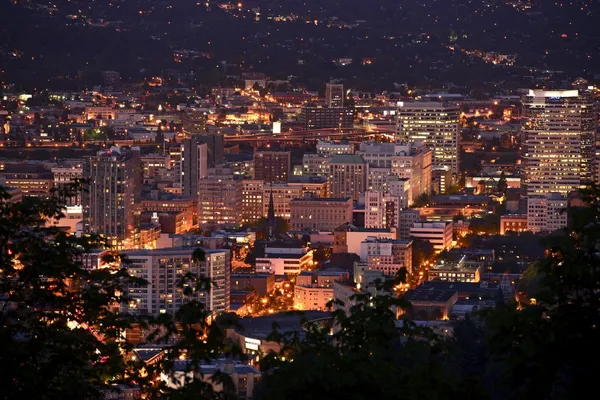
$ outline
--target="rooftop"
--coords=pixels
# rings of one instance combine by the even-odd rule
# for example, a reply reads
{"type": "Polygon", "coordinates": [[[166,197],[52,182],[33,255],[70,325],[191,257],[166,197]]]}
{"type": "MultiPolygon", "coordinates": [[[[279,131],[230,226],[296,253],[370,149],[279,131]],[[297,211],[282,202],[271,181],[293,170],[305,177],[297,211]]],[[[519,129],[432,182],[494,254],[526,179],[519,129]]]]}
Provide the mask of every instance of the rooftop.
{"type": "Polygon", "coordinates": [[[413,302],[417,301],[440,302],[447,302],[455,295],[457,295],[458,290],[446,290],[424,289],[418,288],[416,289],[409,289],[404,295],[404,299],[413,302]]]}
{"type": "Polygon", "coordinates": [[[328,319],[332,317],[331,312],[313,311],[294,311],[290,312],[285,312],[259,317],[244,317],[238,321],[238,327],[235,328],[237,332],[256,339],[266,339],[274,330],[274,323],[277,328],[277,331],[283,334],[286,333],[297,332],[304,333],[302,326],[304,321],[310,322],[324,319],[328,319]]]}
{"type": "Polygon", "coordinates": [[[333,156],[331,160],[331,164],[339,163],[340,164],[366,164],[366,162],[360,155],[352,154],[337,154],[333,156]]]}

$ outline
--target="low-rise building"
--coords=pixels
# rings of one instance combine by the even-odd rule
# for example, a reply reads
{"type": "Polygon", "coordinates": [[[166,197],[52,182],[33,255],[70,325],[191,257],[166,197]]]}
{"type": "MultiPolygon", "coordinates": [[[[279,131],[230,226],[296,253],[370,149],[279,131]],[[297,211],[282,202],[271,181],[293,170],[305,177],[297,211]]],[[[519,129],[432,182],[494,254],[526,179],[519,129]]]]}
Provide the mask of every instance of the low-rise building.
{"type": "Polygon", "coordinates": [[[481,265],[476,264],[466,263],[466,256],[464,256],[457,262],[445,262],[443,261],[429,269],[428,274],[428,280],[437,280],[453,282],[469,282],[476,283],[480,281],[481,277],[481,265]]]}
{"type": "Polygon", "coordinates": [[[360,256],[362,261],[368,263],[368,269],[381,271],[387,276],[395,276],[401,268],[405,267],[408,273],[412,273],[412,241],[399,239],[389,239],[373,237],[367,237],[361,244],[361,251],[360,256]]]}
{"type": "Polygon", "coordinates": [[[352,220],[353,203],[350,197],[342,198],[322,198],[311,194],[307,194],[302,198],[293,199],[290,203],[291,225],[291,229],[302,229],[332,231],[337,227],[345,223],[350,223],[352,220]]]}
{"type": "Polygon", "coordinates": [[[231,290],[236,291],[252,289],[260,296],[264,296],[273,291],[275,283],[275,275],[262,273],[233,273],[231,276],[231,290]]]}
{"type": "Polygon", "coordinates": [[[421,320],[444,319],[448,319],[450,315],[452,307],[456,302],[458,298],[458,293],[454,290],[433,290],[427,289],[425,290],[417,288],[418,289],[410,289],[404,294],[403,298],[411,303],[412,306],[407,312],[411,318],[421,320]]]}
{"type": "Polygon", "coordinates": [[[552,232],[556,230],[562,229],[567,227],[567,198],[558,193],[552,193],[545,196],[530,196],[527,200],[527,229],[533,232],[552,232]]]}
{"type": "Polygon", "coordinates": [[[396,229],[370,229],[359,227],[349,223],[347,223],[335,228],[334,233],[333,253],[348,253],[361,254],[361,244],[368,236],[383,238],[396,239],[396,229]]]}
{"type": "Polygon", "coordinates": [[[519,214],[508,214],[500,216],[500,234],[503,235],[509,232],[519,233],[528,230],[527,221],[527,215],[519,214]]]}
{"type": "Polygon", "coordinates": [[[314,266],[313,259],[313,251],[304,246],[292,247],[290,246],[276,247],[272,245],[266,245],[263,257],[257,257],[255,271],[258,273],[266,273],[278,275],[296,275],[304,271],[312,270],[314,266]]]}
{"type": "Polygon", "coordinates": [[[452,244],[452,235],[453,231],[452,226],[452,222],[448,221],[437,222],[429,221],[427,222],[415,222],[410,230],[411,237],[429,241],[433,246],[435,251],[440,252],[451,248],[452,244]]]}

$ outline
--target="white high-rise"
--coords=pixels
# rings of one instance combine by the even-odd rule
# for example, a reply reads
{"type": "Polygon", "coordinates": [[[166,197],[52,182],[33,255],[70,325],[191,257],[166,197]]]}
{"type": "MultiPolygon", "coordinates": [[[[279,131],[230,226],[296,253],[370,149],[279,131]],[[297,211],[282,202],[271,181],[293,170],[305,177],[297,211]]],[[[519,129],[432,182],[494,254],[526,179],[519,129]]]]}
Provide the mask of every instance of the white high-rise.
{"type": "Polygon", "coordinates": [[[459,172],[459,107],[440,102],[398,102],[397,115],[396,140],[425,145],[432,150],[432,162],[434,167],[449,166],[453,175],[457,176],[459,172]]]}
{"type": "Polygon", "coordinates": [[[550,193],[560,193],[565,196],[570,192],[584,186],[593,180],[593,162],[595,151],[597,116],[592,98],[575,90],[553,91],[530,90],[528,95],[523,98],[522,149],[522,186],[525,194],[529,196],[540,195],[546,196],[550,193]]]}
{"type": "Polygon", "coordinates": [[[594,161],[596,141],[597,115],[593,99],[588,94],[573,90],[550,91],[530,90],[523,100],[522,143],[522,190],[528,199],[527,217],[528,229],[535,232],[550,231],[566,227],[567,221],[565,210],[567,203],[566,198],[569,193],[592,182],[594,177],[594,161]]]}

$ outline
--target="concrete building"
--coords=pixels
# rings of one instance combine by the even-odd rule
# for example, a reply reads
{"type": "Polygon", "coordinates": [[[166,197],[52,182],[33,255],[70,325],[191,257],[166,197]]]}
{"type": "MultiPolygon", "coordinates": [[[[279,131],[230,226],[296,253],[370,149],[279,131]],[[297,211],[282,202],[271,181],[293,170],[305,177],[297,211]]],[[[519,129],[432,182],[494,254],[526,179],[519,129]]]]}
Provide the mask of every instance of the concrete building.
{"type": "MultiPolygon", "coordinates": [[[[53,175],[53,184],[54,188],[59,188],[71,184],[73,184],[79,181],[83,178],[83,162],[77,162],[69,165],[61,165],[51,168],[51,171],[53,175]]],[[[67,206],[77,206],[81,207],[82,203],[82,196],[80,192],[67,200],[67,206]]]]}
{"type": "Polygon", "coordinates": [[[4,186],[20,189],[23,197],[38,197],[47,198],[50,194],[54,186],[54,176],[52,172],[48,170],[41,164],[17,163],[6,163],[0,171],[0,176],[4,181],[4,186]]]}
{"type": "Polygon", "coordinates": [[[446,262],[442,261],[428,270],[428,280],[432,281],[437,280],[451,282],[463,282],[478,283],[481,278],[481,273],[482,265],[466,262],[466,256],[464,256],[457,262],[446,262]]]}
{"type": "Polygon", "coordinates": [[[421,220],[420,213],[418,209],[404,209],[399,212],[399,222],[398,237],[401,239],[409,239],[411,235],[411,229],[415,222],[419,222],[421,220]]]}
{"type": "Polygon", "coordinates": [[[264,181],[260,180],[246,180],[242,180],[242,205],[241,214],[242,212],[241,220],[242,224],[249,224],[257,221],[264,216],[263,195],[264,197],[264,181]]]}
{"type": "Polygon", "coordinates": [[[196,137],[184,140],[181,146],[181,173],[180,182],[183,195],[194,197],[199,196],[199,181],[206,178],[208,174],[208,161],[207,144],[202,142],[196,137]]]}
{"type": "Polygon", "coordinates": [[[303,272],[296,277],[296,282],[294,288],[294,308],[298,310],[327,310],[327,305],[334,297],[333,283],[337,281],[347,281],[349,278],[349,273],[344,270],[323,270],[325,271],[303,272]]]}
{"type": "Polygon", "coordinates": [[[387,193],[371,191],[367,191],[365,194],[365,220],[364,224],[365,228],[392,229],[390,228],[399,228],[399,219],[400,211],[402,207],[400,198],[387,193]]]}
{"type": "Polygon", "coordinates": [[[254,163],[255,179],[265,181],[266,183],[287,182],[291,174],[291,153],[288,151],[256,151],[254,157],[254,163]]]}
{"type": "Polygon", "coordinates": [[[366,262],[369,270],[374,270],[381,271],[387,276],[395,276],[401,268],[405,267],[409,274],[412,273],[412,241],[397,239],[396,240],[373,237],[367,237],[361,244],[361,254],[360,252],[361,261],[366,262]]]}
{"type": "MultiPolygon", "coordinates": [[[[357,154],[361,155],[369,165],[369,169],[373,168],[383,174],[388,168],[390,176],[387,183],[395,179],[408,179],[410,185],[412,198],[416,199],[420,195],[424,193],[430,193],[432,186],[432,151],[424,147],[415,147],[407,144],[391,143],[365,142],[361,143],[357,154]]],[[[374,180],[371,184],[374,188],[378,186],[374,180]]],[[[372,176],[372,180],[377,179],[377,176],[372,176]]],[[[369,190],[381,190],[379,188],[369,190]]]]}
{"type": "Polygon", "coordinates": [[[195,220],[197,216],[198,208],[197,202],[191,198],[177,197],[173,196],[173,197],[157,200],[153,200],[145,199],[140,201],[139,206],[139,210],[142,212],[170,213],[174,212],[182,214],[183,223],[182,230],[185,231],[192,229],[196,224],[195,220]]]}
{"type": "Polygon", "coordinates": [[[304,246],[294,247],[290,246],[278,247],[280,246],[266,245],[264,257],[257,257],[255,271],[258,273],[268,273],[278,275],[296,275],[304,271],[308,271],[313,269],[313,251],[304,246]]]}
{"type": "Polygon", "coordinates": [[[190,360],[176,360],[173,366],[173,374],[169,375],[162,373],[160,378],[166,385],[169,389],[180,389],[195,378],[211,385],[213,390],[217,393],[224,391],[224,384],[221,379],[215,379],[218,374],[227,376],[232,384],[237,399],[243,400],[252,398],[256,387],[261,379],[261,372],[252,366],[228,360],[217,360],[213,363],[200,365],[196,370],[189,365],[190,360]]]}
{"type": "Polygon", "coordinates": [[[323,155],[332,156],[336,154],[354,154],[354,144],[347,142],[338,142],[318,140],[316,147],[317,154],[323,155]]]}
{"type": "Polygon", "coordinates": [[[330,171],[331,155],[309,153],[305,153],[303,156],[302,175],[313,176],[329,176],[330,171]]]}
{"type": "Polygon", "coordinates": [[[325,95],[326,104],[328,108],[335,108],[344,107],[344,97],[345,97],[343,85],[341,84],[333,84],[329,83],[326,84],[325,95]]]}
{"type": "Polygon", "coordinates": [[[318,197],[312,194],[306,194],[304,197],[291,200],[290,205],[290,213],[291,229],[305,229],[321,231],[332,231],[337,227],[343,224],[352,222],[353,203],[349,197],[343,198],[324,198],[318,197]]]}
{"type": "Polygon", "coordinates": [[[530,90],[523,100],[522,145],[522,160],[521,187],[527,196],[547,195],[551,193],[559,193],[563,196],[593,181],[593,162],[596,144],[597,112],[593,99],[590,95],[573,90],[553,91],[530,90]]]}
{"type": "Polygon", "coordinates": [[[527,215],[519,214],[509,214],[500,216],[500,234],[503,235],[508,232],[512,232],[519,233],[528,230],[528,220],[527,215]]]}
{"type": "Polygon", "coordinates": [[[304,125],[305,129],[309,130],[322,129],[348,129],[353,127],[354,121],[354,112],[353,108],[347,107],[336,107],[332,108],[322,107],[307,106],[303,107],[299,118],[299,122],[304,125]]]}
{"type": "Polygon", "coordinates": [[[275,275],[271,274],[249,273],[231,273],[231,290],[236,291],[252,289],[260,296],[264,296],[273,291],[275,282],[275,275]]]}
{"type": "Polygon", "coordinates": [[[328,180],[326,176],[294,176],[288,183],[288,187],[301,187],[302,193],[303,194],[311,193],[316,195],[319,197],[329,197],[329,184],[328,180]]]}
{"type": "Polygon", "coordinates": [[[448,221],[437,222],[429,221],[427,222],[415,222],[410,230],[411,237],[419,239],[427,240],[433,245],[435,252],[440,252],[451,248],[452,244],[452,222],[448,221]]]}
{"type": "Polygon", "coordinates": [[[350,224],[345,224],[338,227],[334,231],[333,253],[353,253],[359,255],[361,254],[361,243],[368,237],[372,237],[393,239],[397,239],[395,229],[371,229],[363,228],[350,224]]]}
{"type": "Polygon", "coordinates": [[[263,216],[268,216],[268,210],[271,193],[273,194],[273,204],[276,217],[280,217],[289,221],[291,218],[291,201],[294,199],[303,197],[302,186],[291,186],[286,183],[265,185],[263,191],[263,216]]]}
{"type": "Polygon", "coordinates": [[[227,228],[232,228],[240,226],[242,221],[242,181],[235,178],[231,169],[222,167],[216,167],[214,168],[209,168],[209,173],[207,177],[199,181],[198,214],[198,221],[200,225],[207,224],[227,228]]]}
{"type": "MultiPolygon", "coordinates": [[[[160,154],[156,154],[141,155],[141,161],[143,173],[143,177],[145,181],[153,178],[159,177],[166,172],[169,167],[170,163],[169,154],[164,155],[160,154]]],[[[206,170],[203,171],[206,173],[206,170]]]]}
{"type": "Polygon", "coordinates": [[[545,196],[529,196],[527,203],[527,230],[534,232],[552,232],[561,229],[566,228],[568,219],[566,210],[568,205],[567,198],[558,193],[551,193],[545,196]]]}
{"type": "Polygon", "coordinates": [[[83,209],[83,233],[103,235],[113,249],[120,250],[134,247],[135,234],[138,227],[136,221],[137,210],[136,205],[140,198],[141,190],[141,165],[139,148],[132,149],[113,147],[108,151],[100,151],[96,156],[88,157],[84,163],[83,176],[86,181],[84,188],[82,201],[83,209]]]}
{"type": "Polygon", "coordinates": [[[172,248],[170,249],[125,251],[121,253],[127,257],[127,262],[121,265],[133,276],[144,279],[149,283],[142,285],[132,285],[127,288],[129,301],[121,305],[122,311],[142,315],[158,315],[162,313],[175,314],[183,304],[192,300],[200,300],[207,309],[215,313],[227,312],[229,308],[231,262],[229,250],[205,250],[205,261],[195,261],[192,256],[196,248],[172,248]],[[214,284],[202,291],[195,289],[194,282],[188,282],[193,289],[192,295],[185,294],[183,289],[178,284],[188,272],[195,278],[203,277],[211,280],[214,284]]]}
{"type": "Polygon", "coordinates": [[[427,289],[425,290],[417,288],[407,290],[403,297],[406,300],[410,302],[412,306],[409,310],[409,317],[420,320],[445,319],[449,318],[452,308],[458,299],[458,294],[456,290],[433,290],[427,289]]]}
{"type": "Polygon", "coordinates": [[[432,162],[434,167],[449,166],[454,177],[459,175],[459,132],[460,128],[459,115],[460,109],[456,106],[441,102],[398,102],[396,138],[401,141],[406,141],[410,143],[425,145],[432,150],[432,162]]]}
{"type": "Polygon", "coordinates": [[[353,201],[357,201],[362,193],[366,192],[368,166],[364,159],[358,155],[353,155],[339,154],[332,157],[330,165],[330,188],[331,196],[336,198],[351,197],[353,201]]]}

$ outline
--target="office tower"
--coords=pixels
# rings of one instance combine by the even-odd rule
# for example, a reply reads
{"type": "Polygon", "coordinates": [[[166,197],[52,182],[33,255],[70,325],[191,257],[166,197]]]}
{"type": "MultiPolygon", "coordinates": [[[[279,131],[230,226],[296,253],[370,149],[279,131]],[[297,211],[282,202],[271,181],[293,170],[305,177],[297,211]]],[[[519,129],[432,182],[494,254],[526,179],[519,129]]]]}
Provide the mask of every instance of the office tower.
{"type": "Polygon", "coordinates": [[[326,100],[326,104],[328,108],[339,108],[344,106],[344,90],[342,84],[334,84],[328,83],[330,84],[326,84],[325,94],[326,100]]]}
{"type": "Polygon", "coordinates": [[[199,141],[201,143],[207,143],[208,162],[208,166],[211,167],[222,164],[224,161],[224,139],[223,135],[217,134],[200,134],[194,135],[199,141]]]}
{"type": "Polygon", "coordinates": [[[415,222],[410,230],[410,234],[413,238],[426,240],[430,242],[436,252],[440,252],[444,250],[449,249],[452,245],[453,223],[450,221],[427,221],[423,222],[415,222]]]}
{"type": "Polygon", "coordinates": [[[401,209],[400,199],[387,193],[371,191],[367,191],[365,194],[365,228],[387,229],[398,228],[399,224],[399,213],[401,209]]]}
{"type": "Polygon", "coordinates": [[[330,167],[331,156],[327,155],[310,153],[306,153],[303,155],[302,176],[328,176],[330,167]]]}
{"type": "Polygon", "coordinates": [[[207,144],[202,142],[197,136],[184,140],[181,146],[182,155],[181,158],[181,184],[182,194],[186,196],[194,197],[198,196],[198,182],[207,177],[208,159],[207,144]]]}
{"type": "Polygon", "coordinates": [[[230,304],[230,284],[231,262],[229,250],[205,250],[205,260],[199,261],[193,259],[194,248],[169,248],[167,249],[125,251],[121,253],[127,257],[128,262],[121,265],[133,276],[144,279],[149,283],[142,285],[130,285],[127,290],[129,298],[127,303],[122,304],[122,311],[140,315],[152,315],[156,316],[162,313],[174,314],[181,306],[190,301],[197,300],[204,304],[206,308],[214,313],[228,312],[230,304]],[[179,283],[188,272],[195,278],[208,278],[213,284],[204,291],[199,291],[192,282],[187,282],[192,290],[191,294],[186,294],[179,283]]]}
{"type": "Polygon", "coordinates": [[[259,180],[263,180],[267,183],[283,182],[287,182],[291,173],[291,153],[288,151],[256,151],[254,157],[255,179],[259,180]]]}
{"type": "Polygon", "coordinates": [[[396,140],[405,141],[415,144],[424,144],[432,150],[432,162],[434,167],[448,166],[455,177],[459,175],[459,107],[440,102],[398,102],[397,115],[396,140]]]}
{"type": "Polygon", "coordinates": [[[101,151],[95,156],[87,157],[83,170],[83,177],[86,181],[83,194],[83,223],[84,233],[103,235],[108,241],[108,245],[117,250],[133,247],[135,233],[137,226],[136,216],[137,212],[135,204],[139,201],[141,188],[141,165],[139,148],[125,148],[113,147],[107,151],[101,151]]]}
{"type": "Polygon", "coordinates": [[[529,196],[553,193],[560,193],[565,196],[572,191],[586,185],[593,180],[593,161],[596,143],[597,114],[593,99],[588,95],[575,90],[553,91],[530,90],[528,95],[523,98],[522,148],[522,183],[523,193],[529,196]]]}
{"type": "Polygon", "coordinates": [[[225,228],[235,228],[240,226],[242,221],[242,180],[236,179],[233,174],[231,169],[218,166],[210,169],[207,177],[199,181],[198,210],[199,227],[205,224],[225,228]]]}
{"type": "Polygon", "coordinates": [[[349,107],[339,107],[331,108],[308,106],[303,107],[298,121],[307,129],[325,129],[329,128],[336,129],[341,129],[352,128],[354,124],[354,110],[349,107]]]}
{"type": "Polygon", "coordinates": [[[339,198],[350,197],[355,201],[359,200],[360,195],[366,191],[367,185],[367,181],[368,165],[364,159],[359,155],[338,154],[333,156],[330,165],[330,191],[331,197],[339,198]]]}
{"type": "Polygon", "coordinates": [[[263,203],[264,181],[260,180],[242,180],[242,224],[250,224],[259,220],[264,216],[263,209],[263,203]]]}
{"type": "MultiPolygon", "coordinates": [[[[411,198],[415,199],[422,194],[431,192],[432,172],[432,151],[426,147],[413,147],[407,144],[390,143],[362,142],[357,153],[363,157],[369,165],[370,169],[373,168],[375,173],[370,176],[372,190],[377,190],[383,182],[381,176],[377,177],[377,172],[384,173],[384,170],[378,170],[378,168],[390,169],[391,181],[394,177],[410,180],[411,198]]],[[[389,182],[385,184],[389,186],[389,182]]]]}

